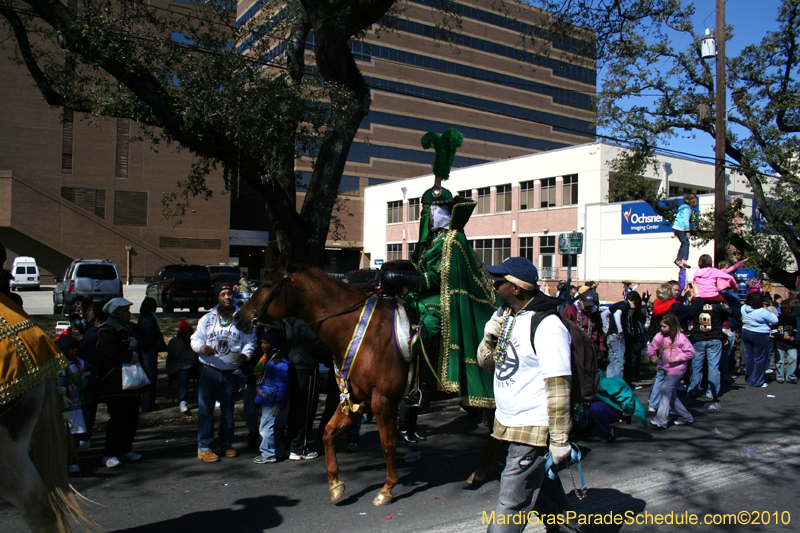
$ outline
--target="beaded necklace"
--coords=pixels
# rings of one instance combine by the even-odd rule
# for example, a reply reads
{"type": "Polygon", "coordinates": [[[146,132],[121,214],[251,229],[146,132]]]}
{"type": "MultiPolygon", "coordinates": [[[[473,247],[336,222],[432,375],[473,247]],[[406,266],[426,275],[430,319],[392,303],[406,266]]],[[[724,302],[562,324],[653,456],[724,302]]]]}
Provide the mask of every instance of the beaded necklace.
{"type": "Polygon", "coordinates": [[[497,343],[495,350],[494,358],[497,365],[499,366],[503,365],[507,351],[511,336],[511,333],[515,324],[516,318],[511,309],[507,308],[504,313],[504,325],[497,343]]]}
{"type": "MultiPolygon", "coordinates": [[[[518,313],[514,313],[510,307],[507,307],[504,312],[504,325],[497,343],[494,354],[494,358],[497,365],[500,366],[504,363],[514,326],[516,321],[516,317],[518,313]]],[[[524,311],[528,304],[532,301],[533,297],[521,307],[519,312],[524,311]]]]}
{"type": "Polygon", "coordinates": [[[218,311],[218,321],[221,328],[225,328],[229,326],[230,326],[233,314],[229,312],[227,320],[223,322],[222,316],[222,312],[218,311]]]}

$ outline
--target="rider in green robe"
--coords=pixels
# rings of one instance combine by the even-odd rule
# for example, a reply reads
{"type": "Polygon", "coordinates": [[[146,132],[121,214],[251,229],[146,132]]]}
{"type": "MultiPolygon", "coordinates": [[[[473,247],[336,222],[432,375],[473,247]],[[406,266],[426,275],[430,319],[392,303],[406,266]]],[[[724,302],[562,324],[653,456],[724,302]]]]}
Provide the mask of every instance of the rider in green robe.
{"type": "Polygon", "coordinates": [[[420,237],[412,258],[413,265],[421,275],[421,289],[408,299],[417,309],[420,315],[420,335],[424,341],[438,336],[438,353],[428,355],[439,378],[439,382],[445,391],[460,394],[466,405],[493,408],[493,375],[480,369],[477,364],[476,354],[483,335],[483,327],[496,308],[492,283],[486,276],[466,238],[464,228],[476,205],[475,201],[452,195],[450,191],[440,186],[440,179],[448,179],[452,158],[445,172],[434,162],[434,171],[437,179],[434,187],[425,192],[421,200],[424,207],[420,221],[420,237]]]}

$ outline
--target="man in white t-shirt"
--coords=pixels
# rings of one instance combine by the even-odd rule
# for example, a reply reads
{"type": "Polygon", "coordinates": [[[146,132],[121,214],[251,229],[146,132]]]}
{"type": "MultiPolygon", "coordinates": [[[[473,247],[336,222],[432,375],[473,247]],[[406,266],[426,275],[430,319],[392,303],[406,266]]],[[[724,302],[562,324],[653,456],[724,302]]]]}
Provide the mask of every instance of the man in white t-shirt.
{"type": "Polygon", "coordinates": [[[544,523],[548,531],[579,531],[577,524],[566,524],[566,513],[570,508],[559,479],[551,480],[546,476],[544,455],[550,450],[556,465],[570,456],[568,435],[571,428],[570,405],[571,374],[569,333],[557,314],[560,301],[545,294],[538,289],[538,272],[530,260],[520,257],[511,257],[500,264],[486,268],[499,298],[504,304],[485,326],[485,335],[478,351],[478,361],[482,368],[494,372],[494,390],[496,410],[493,438],[510,442],[508,454],[502,475],[498,505],[490,520],[488,532],[522,531],[527,523],[544,523]],[[531,320],[539,312],[554,313],[542,319],[531,342],[531,320]]]}

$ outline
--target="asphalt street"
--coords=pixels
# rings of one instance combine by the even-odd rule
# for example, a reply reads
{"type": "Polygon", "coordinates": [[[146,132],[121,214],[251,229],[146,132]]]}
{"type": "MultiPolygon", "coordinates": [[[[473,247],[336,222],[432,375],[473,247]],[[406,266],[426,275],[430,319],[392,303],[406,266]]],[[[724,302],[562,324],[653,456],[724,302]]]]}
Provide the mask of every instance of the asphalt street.
{"type": "MultiPolygon", "coordinates": [[[[400,532],[483,532],[482,512],[490,513],[495,507],[504,452],[499,452],[492,479],[476,490],[465,489],[464,481],[480,460],[488,431],[479,418],[461,413],[455,400],[435,404],[431,412],[420,416],[420,428],[429,438],[418,446],[398,445],[400,483],[394,490],[395,501],[387,507],[375,507],[370,503],[384,481],[385,472],[375,424],[363,424],[360,451],[347,454],[344,439],[338,442],[341,478],[348,486],[343,499],[335,505],[329,501],[324,459],[257,465],[251,462],[257,451],[246,448],[246,432],[241,422],[237,422],[237,443],[242,456],[209,465],[196,459],[196,419],[184,417],[172,406],[144,415],[134,448],[144,456],[140,462],[111,470],[100,466],[103,432],[99,432],[91,449],[81,453],[82,478],[75,478],[75,487],[95,503],[86,508],[105,531],[156,533],[197,532],[253,532],[269,530],[312,532],[373,531],[400,532]],[[410,452],[421,451],[421,459],[405,463],[403,456],[410,452]]],[[[800,419],[797,415],[800,386],[771,384],[767,389],[748,389],[740,377],[722,397],[720,410],[710,411],[705,399],[685,402],[695,417],[695,425],[652,432],[639,424],[617,427],[617,442],[603,445],[596,437],[580,441],[588,495],[582,502],[570,495],[575,512],[593,516],[638,516],[694,513],[701,522],[706,514],[747,512],[747,521],[771,521],[765,525],[688,526],[690,531],[800,531],[800,511],[797,507],[800,472],[800,419]],[[740,455],[743,447],[753,448],[762,458],[749,460],[740,455]]],[[[674,531],[686,525],[619,525],[586,526],[584,531],[674,531]]],[[[0,504],[0,530],[6,532],[26,531],[14,508],[4,502],[0,504]]],[[[568,472],[560,473],[566,490],[573,488],[568,472]]],[[[529,525],[526,531],[543,531],[542,525],[529,525]]],[[[649,386],[637,392],[645,399],[649,386]]]]}

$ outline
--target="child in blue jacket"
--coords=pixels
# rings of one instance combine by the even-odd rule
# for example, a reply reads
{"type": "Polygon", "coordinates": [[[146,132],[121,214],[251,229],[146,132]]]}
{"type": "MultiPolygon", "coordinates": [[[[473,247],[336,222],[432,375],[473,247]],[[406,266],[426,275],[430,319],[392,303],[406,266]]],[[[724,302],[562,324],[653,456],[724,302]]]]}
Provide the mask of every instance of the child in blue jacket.
{"type": "Polygon", "coordinates": [[[261,454],[254,459],[255,464],[275,463],[282,454],[282,441],[276,437],[276,423],[282,412],[286,411],[288,407],[289,389],[289,360],[285,357],[284,338],[280,329],[270,328],[261,337],[261,348],[263,354],[255,369],[255,373],[258,377],[255,403],[261,404],[261,412],[260,433],[262,440],[260,447],[261,454]]]}
{"type": "Polygon", "coordinates": [[[692,209],[698,205],[698,199],[694,194],[688,193],[684,195],[684,203],[679,208],[672,228],[674,233],[681,243],[677,257],[674,263],[682,269],[688,268],[689,248],[689,240],[691,228],[691,223],[692,209]]]}

